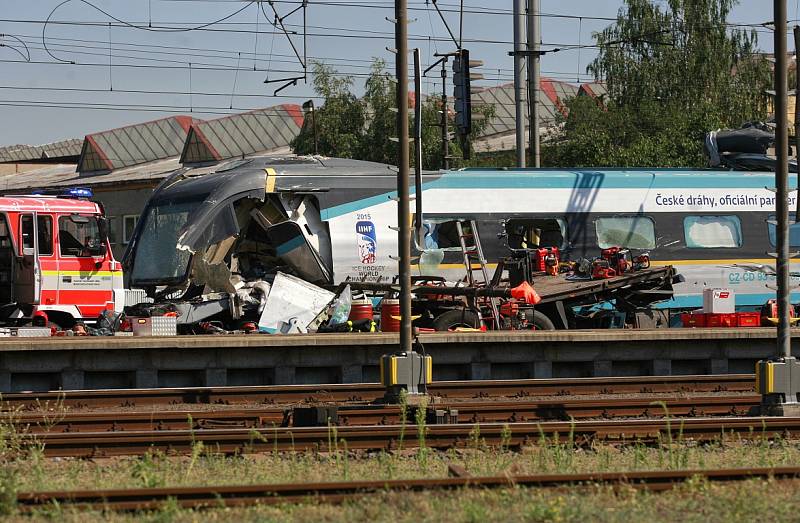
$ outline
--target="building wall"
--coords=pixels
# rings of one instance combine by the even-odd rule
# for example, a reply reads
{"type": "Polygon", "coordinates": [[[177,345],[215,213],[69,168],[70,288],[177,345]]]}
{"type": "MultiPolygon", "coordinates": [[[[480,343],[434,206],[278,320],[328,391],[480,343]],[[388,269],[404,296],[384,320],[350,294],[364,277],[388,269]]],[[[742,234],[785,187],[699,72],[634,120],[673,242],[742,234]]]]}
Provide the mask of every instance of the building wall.
{"type": "Polygon", "coordinates": [[[44,165],[40,163],[0,163],[0,175],[14,174],[41,169],[44,165]]]}
{"type": "Polygon", "coordinates": [[[109,237],[114,255],[117,260],[121,260],[128,243],[125,230],[126,216],[129,226],[137,220],[156,185],[146,186],[139,185],[129,188],[122,187],[118,189],[110,188],[94,188],[94,200],[98,201],[104,205],[106,215],[109,219],[109,237]]]}

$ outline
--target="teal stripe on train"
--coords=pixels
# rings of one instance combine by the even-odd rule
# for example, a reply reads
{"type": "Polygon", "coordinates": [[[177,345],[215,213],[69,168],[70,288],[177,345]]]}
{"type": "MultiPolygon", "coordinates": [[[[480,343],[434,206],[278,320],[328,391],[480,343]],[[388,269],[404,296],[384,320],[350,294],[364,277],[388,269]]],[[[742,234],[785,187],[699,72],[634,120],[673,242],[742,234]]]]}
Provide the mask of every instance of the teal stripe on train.
{"type": "MultiPolygon", "coordinates": [[[[530,188],[553,189],[673,189],[679,188],[694,189],[761,189],[774,186],[774,173],[675,169],[592,170],[468,169],[444,172],[438,179],[423,184],[424,189],[523,189],[530,188]]],[[[397,195],[396,190],[321,210],[322,219],[327,220],[385,202],[397,195]]],[[[790,191],[796,186],[796,177],[790,177],[790,191]]]]}

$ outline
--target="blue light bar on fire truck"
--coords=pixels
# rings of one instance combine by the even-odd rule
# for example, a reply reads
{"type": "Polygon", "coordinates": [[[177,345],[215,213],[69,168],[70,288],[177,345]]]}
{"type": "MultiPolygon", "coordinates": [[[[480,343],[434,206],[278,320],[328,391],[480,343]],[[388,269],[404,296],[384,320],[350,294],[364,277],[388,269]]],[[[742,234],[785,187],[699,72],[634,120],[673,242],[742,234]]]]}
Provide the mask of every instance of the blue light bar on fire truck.
{"type": "Polygon", "coordinates": [[[77,198],[93,198],[93,192],[90,188],[80,187],[70,188],[63,192],[62,191],[62,196],[67,196],[77,198]]]}

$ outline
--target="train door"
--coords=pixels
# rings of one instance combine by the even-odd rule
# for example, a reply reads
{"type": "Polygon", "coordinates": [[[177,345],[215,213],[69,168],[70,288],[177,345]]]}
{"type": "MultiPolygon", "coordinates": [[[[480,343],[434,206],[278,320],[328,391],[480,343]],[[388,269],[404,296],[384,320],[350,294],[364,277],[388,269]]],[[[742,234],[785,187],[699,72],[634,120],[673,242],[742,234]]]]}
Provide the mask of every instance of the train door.
{"type": "Polygon", "coordinates": [[[16,259],[15,270],[15,278],[13,288],[14,302],[22,304],[38,304],[41,290],[41,281],[42,275],[39,257],[37,213],[20,213],[19,218],[19,233],[20,257],[16,259]]]}

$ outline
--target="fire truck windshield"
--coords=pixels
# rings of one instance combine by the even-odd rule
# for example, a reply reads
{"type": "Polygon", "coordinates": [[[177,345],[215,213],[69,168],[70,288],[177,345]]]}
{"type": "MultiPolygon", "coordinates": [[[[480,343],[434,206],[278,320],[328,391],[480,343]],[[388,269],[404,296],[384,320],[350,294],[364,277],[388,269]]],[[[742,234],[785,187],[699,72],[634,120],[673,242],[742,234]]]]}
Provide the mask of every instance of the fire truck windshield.
{"type": "Polygon", "coordinates": [[[163,201],[152,205],[145,216],[135,248],[131,277],[131,281],[137,283],[168,283],[182,280],[186,275],[191,256],[190,252],[177,249],[177,243],[181,230],[187,223],[189,217],[204,200],[202,199],[178,202],[163,201]]]}
{"type": "MultiPolygon", "coordinates": [[[[69,216],[62,216],[58,218],[60,253],[62,256],[77,257],[88,257],[99,253],[98,249],[104,242],[98,220],[95,216],[73,215],[69,216]]],[[[40,254],[45,254],[47,249],[52,253],[50,236],[48,222],[40,216],[38,221],[39,233],[39,248],[40,254]]]]}

